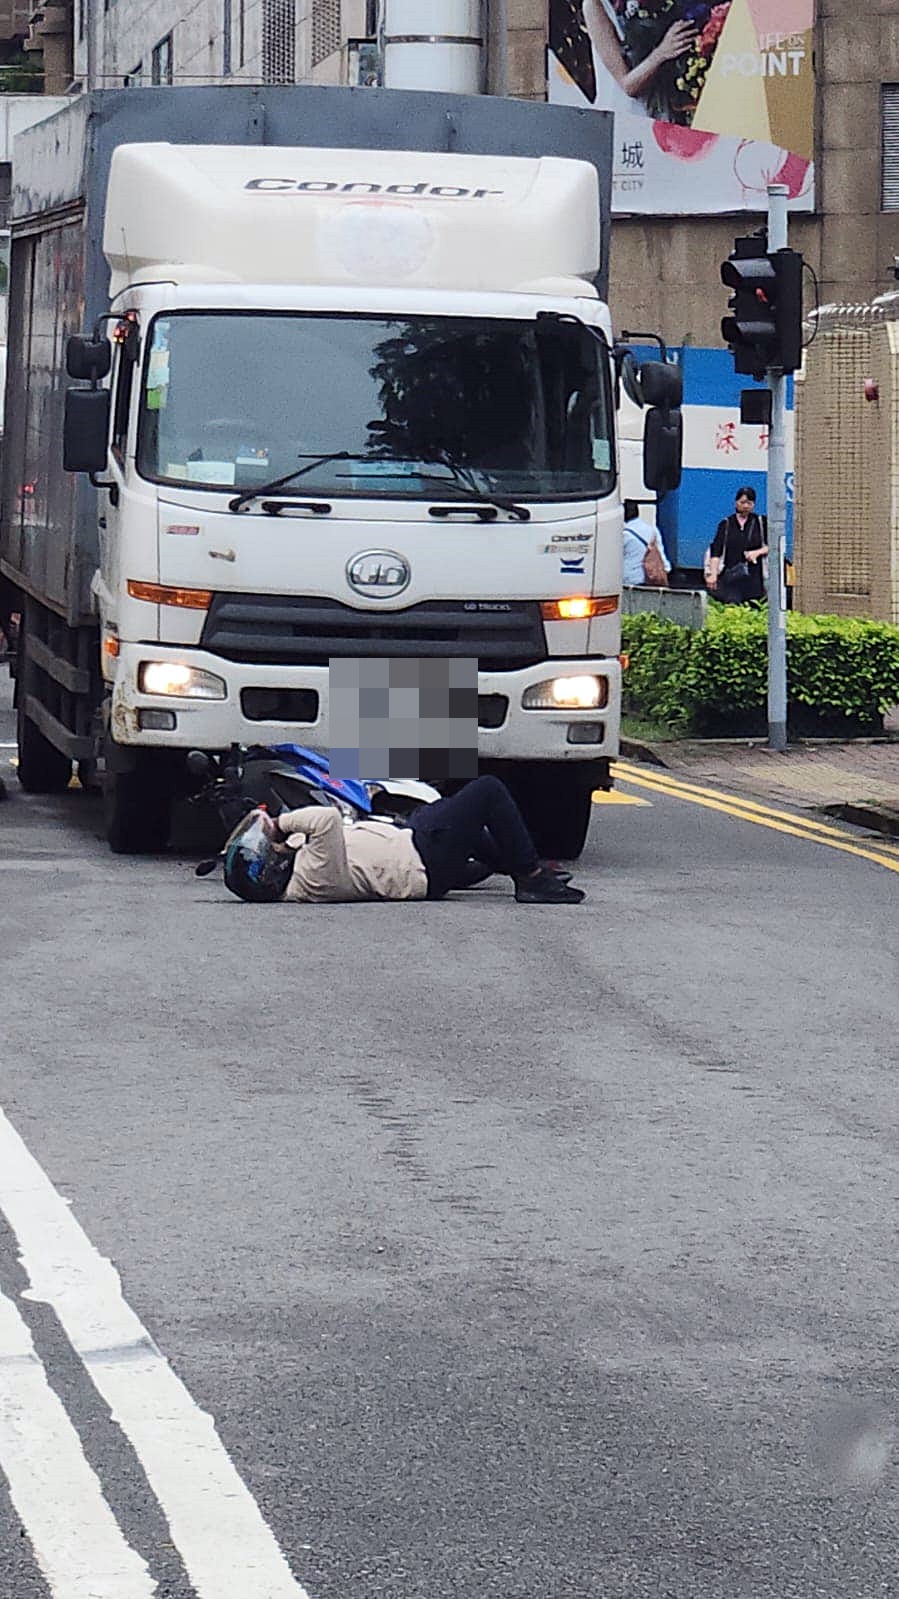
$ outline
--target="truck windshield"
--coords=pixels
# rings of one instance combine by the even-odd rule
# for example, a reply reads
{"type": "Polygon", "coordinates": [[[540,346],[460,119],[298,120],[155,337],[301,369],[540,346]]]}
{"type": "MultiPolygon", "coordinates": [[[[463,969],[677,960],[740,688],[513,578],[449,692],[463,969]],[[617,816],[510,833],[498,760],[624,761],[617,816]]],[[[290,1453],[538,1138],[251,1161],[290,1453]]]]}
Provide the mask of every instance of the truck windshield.
{"type": "Polygon", "coordinates": [[[440,499],[441,459],[465,469],[480,492],[539,500],[593,498],[609,493],[615,480],[608,351],[582,324],[549,316],[530,321],[434,316],[392,319],[373,315],[215,312],[158,315],[151,326],[142,387],[137,470],[151,480],[196,488],[249,490],[290,473],[306,461],[339,453],[352,458],[324,460],[300,480],[294,494],[337,497],[440,499]]]}

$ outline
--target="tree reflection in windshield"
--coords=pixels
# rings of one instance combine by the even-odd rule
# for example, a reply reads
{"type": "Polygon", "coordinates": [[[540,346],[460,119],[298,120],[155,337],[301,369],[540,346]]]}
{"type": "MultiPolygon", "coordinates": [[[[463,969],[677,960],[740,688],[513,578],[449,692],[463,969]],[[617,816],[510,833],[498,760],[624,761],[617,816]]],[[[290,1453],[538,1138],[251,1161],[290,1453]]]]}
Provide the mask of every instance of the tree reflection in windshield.
{"type": "Polygon", "coordinates": [[[483,491],[538,498],[593,497],[609,492],[613,482],[607,353],[584,326],[547,317],[532,321],[467,317],[390,318],[328,314],[214,312],[172,314],[153,321],[144,378],[138,454],[139,470],[149,478],[199,487],[249,489],[291,472],[304,459],[350,451],[353,461],[324,461],[303,479],[304,494],[433,498],[435,491],[424,470],[443,460],[465,470],[483,491]]]}
{"type": "Polygon", "coordinates": [[[523,334],[515,327],[488,328],[467,326],[449,331],[446,322],[435,320],[406,324],[400,333],[377,344],[373,375],[378,384],[382,415],[371,427],[375,442],[390,454],[424,460],[438,459],[444,453],[458,464],[491,474],[507,471],[531,471],[544,465],[541,443],[545,433],[540,392],[533,380],[523,334]]]}

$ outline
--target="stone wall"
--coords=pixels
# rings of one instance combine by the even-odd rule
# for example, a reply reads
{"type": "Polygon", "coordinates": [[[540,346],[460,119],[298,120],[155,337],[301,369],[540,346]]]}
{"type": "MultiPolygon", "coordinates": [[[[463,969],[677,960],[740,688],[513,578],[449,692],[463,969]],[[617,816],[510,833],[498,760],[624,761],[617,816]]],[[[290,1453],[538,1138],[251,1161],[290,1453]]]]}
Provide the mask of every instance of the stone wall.
{"type": "Polygon", "coordinates": [[[548,0],[506,0],[506,12],[508,20],[508,93],[513,97],[543,101],[546,96],[546,63],[548,0]]]}
{"type": "MultiPolygon", "coordinates": [[[[720,281],[720,264],[731,250],[736,235],[753,231],[765,218],[743,214],[719,218],[615,218],[612,225],[610,300],[616,326],[661,331],[670,345],[721,346],[720,321],[727,312],[728,292],[720,281]]],[[[818,225],[812,218],[791,222],[791,241],[817,268],[818,250],[818,225]]]]}
{"type": "Polygon", "coordinates": [[[854,0],[819,0],[818,90],[820,246],[823,298],[830,302],[865,302],[888,287],[894,254],[899,254],[899,213],[880,214],[881,84],[899,82],[899,0],[867,0],[863,8],[854,0]]]}

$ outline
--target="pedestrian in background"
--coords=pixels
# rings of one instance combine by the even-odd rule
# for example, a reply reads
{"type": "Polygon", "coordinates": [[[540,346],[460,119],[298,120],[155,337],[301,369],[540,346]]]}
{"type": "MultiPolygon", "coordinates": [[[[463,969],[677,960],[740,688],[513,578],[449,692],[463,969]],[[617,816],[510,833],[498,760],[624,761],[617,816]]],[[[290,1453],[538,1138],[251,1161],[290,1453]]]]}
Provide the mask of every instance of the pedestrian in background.
{"type": "Polygon", "coordinates": [[[767,532],[767,519],[755,512],[756,494],[752,486],[742,486],[736,492],[734,512],[720,522],[710,548],[707,581],[710,592],[723,603],[742,603],[765,598],[763,559],[768,555],[767,532]]]}
{"type": "Polygon", "coordinates": [[[661,536],[657,528],[640,517],[638,502],[627,499],[624,504],[623,561],[623,585],[628,586],[640,586],[667,587],[670,564],[666,556],[661,536]]]}

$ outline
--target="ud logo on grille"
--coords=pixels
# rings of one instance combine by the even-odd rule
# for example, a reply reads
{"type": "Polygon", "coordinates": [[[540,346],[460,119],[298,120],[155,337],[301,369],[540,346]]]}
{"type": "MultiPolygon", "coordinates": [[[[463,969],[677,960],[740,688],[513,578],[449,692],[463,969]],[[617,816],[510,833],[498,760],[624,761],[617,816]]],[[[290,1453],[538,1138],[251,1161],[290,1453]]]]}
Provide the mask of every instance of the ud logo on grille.
{"type": "Polygon", "coordinates": [[[393,551],[377,550],[363,552],[353,557],[347,564],[346,573],[349,586],[361,596],[371,598],[391,598],[401,593],[408,587],[411,580],[411,569],[405,558],[393,551]]]}

